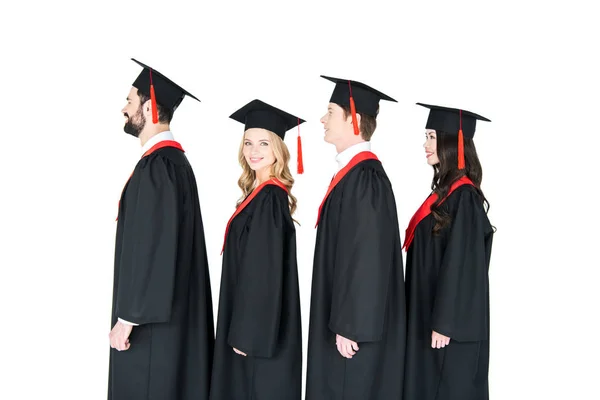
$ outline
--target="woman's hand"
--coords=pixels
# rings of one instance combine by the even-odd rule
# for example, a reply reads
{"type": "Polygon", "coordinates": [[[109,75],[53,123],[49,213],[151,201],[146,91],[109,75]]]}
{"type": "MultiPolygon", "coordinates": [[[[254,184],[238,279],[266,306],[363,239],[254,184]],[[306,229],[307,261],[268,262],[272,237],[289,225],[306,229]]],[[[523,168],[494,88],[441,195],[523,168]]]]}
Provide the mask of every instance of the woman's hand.
{"type": "Polygon", "coordinates": [[[344,357],[350,359],[354,356],[359,349],[358,345],[356,342],[343,337],[338,334],[336,336],[336,345],[339,353],[344,357]]]}

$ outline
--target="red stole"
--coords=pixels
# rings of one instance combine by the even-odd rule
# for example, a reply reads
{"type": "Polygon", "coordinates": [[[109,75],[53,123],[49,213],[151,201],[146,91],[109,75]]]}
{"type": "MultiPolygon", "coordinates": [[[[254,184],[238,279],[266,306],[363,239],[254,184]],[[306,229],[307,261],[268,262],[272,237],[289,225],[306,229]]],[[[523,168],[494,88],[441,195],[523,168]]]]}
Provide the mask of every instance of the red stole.
{"type": "Polygon", "coordinates": [[[143,158],[162,148],[167,147],[173,147],[179,149],[180,151],[184,151],[181,145],[181,144],[176,141],[170,140],[164,140],[159,142],[153,146],[147,151],[145,152],[141,158],[143,158]]]}
{"type": "MultiPolygon", "coordinates": [[[[153,146],[143,154],[141,158],[143,158],[162,148],[167,147],[173,147],[182,151],[184,151],[180,143],[177,142],[172,140],[165,140],[159,142],[153,146]]],[[[130,179],[133,174],[133,172],[132,172],[125,185],[126,186],[130,179]]],[[[118,205],[118,210],[120,210],[120,199],[118,205]]],[[[118,220],[118,216],[117,215],[116,221],[118,220]]]]}
{"type": "MultiPolygon", "coordinates": [[[[437,193],[432,193],[419,208],[410,221],[407,230],[406,228],[405,240],[403,248],[407,251],[414,238],[414,233],[417,226],[421,221],[431,213],[431,207],[436,201],[438,197],[437,193]]],[[[463,176],[452,184],[447,195],[440,204],[444,202],[452,192],[461,186],[467,184],[474,186],[473,182],[465,176],[463,176]]]]}
{"type": "Polygon", "coordinates": [[[373,153],[369,151],[363,151],[354,156],[347,165],[338,172],[333,179],[330,184],[327,192],[319,208],[318,215],[316,223],[315,228],[317,227],[320,221],[321,214],[322,208],[330,193],[341,180],[352,168],[358,164],[363,161],[374,159],[374,160],[378,160],[377,156],[373,153]]]}
{"type": "Polygon", "coordinates": [[[223,254],[224,249],[227,236],[229,232],[230,225],[233,220],[256,196],[265,186],[270,185],[274,185],[278,186],[288,192],[288,190],[284,184],[275,178],[271,178],[271,179],[264,182],[254,189],[244,200],[237,208],[234,213],[228,221],[225,233],[224,238],[221,254],[223,254]]]}

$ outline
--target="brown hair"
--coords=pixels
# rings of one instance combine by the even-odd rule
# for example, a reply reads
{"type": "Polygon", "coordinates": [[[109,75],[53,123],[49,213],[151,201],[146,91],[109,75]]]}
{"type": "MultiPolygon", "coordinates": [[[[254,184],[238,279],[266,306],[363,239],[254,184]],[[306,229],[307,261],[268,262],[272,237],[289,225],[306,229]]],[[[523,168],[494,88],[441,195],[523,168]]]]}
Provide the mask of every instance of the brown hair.
{"type": "MultiPolygon", "coordinates": [[[[361,133],[362,138],[366,141],[370,141],[373,134],[377,126],[376,117],[371,116],[363,114],[364,113],[356,112],[361,115],[361,119],[359,128],[361,133]]],[[[351,110],[349,106],[341,105],[344,113],[344,118],[348,118],[351,114],[351,110]]],[[[375,112],[378,113],[379,109],[375,112]]]]}
{"type": "MultiPolygon", "coordinates": [[[[171,122],[174,112],[173,110],[168,108],[164,107],[157,103],[157,109],[159,122],[167,124],[171,122]]],[[[138,95],[140,99],[140,108],[149,100],[151,100],[150,96],[148,96],[138,90],[138,95]]]]}

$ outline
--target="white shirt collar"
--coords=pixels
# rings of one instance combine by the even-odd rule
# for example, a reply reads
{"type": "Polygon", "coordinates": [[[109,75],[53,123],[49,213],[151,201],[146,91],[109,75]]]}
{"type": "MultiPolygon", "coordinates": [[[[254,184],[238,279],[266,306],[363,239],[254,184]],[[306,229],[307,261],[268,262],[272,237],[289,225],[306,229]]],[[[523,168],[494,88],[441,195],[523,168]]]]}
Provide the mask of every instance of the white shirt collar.
{"type": "Polygon", "coordinates": [[[354,145],[348,148],[340,153],[336,155],[336,160],[338,164],[338,172],[348,164],[354,156],[364,151],[371,151],[371,144],[368,140],[354,145]]]}
{"type": "Polygon", "coordinates": [[[150,138],[142,147],[142,155],[146,153],[149,149],[158,143],[162,141],[169,140],[174,140],[174,138],[173,134],[169,131],[164,131],[162,132],[157,134],[150,138]]]}

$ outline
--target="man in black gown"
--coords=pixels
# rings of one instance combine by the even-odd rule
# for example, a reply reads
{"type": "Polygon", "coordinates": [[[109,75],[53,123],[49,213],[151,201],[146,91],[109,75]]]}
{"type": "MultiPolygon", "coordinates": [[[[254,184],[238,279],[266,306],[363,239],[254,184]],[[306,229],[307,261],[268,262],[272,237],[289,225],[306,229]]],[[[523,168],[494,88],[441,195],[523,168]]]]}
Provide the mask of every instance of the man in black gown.
{"type": "Polygon", "coordinates": [[[396,204],[391,184],[379,160],[370,150],[370,139],[375,129],[380,100],[396,101],[388,96],[360,82],[324,77],[336,83],[326,114],[321,119],[325,129],[325,141],[336,146],[338,169],[320,208],[313,271],[308,351],[307,400],[385,400],[400,399],[402,395],[405,342],[405,300],[402,259],[396,204]]]}
{"type": "Polygon", "coordinates": [[[208,398],[214,339],[211,292],[203,227],[195,176],[180,144],[174,141],[169,126],[173,113],[185,95],[196,98],[155,70],[138,62],[144,68],[134,83],[127,98],[127,104],[122,111],[126,117],[125,132],[139,138],[142,146],[142,156],[125,186],[119,204],[116,240],[112,314],[112,321],[108,400],[140,400],[144,399],[197,400],[208,398]]]}

